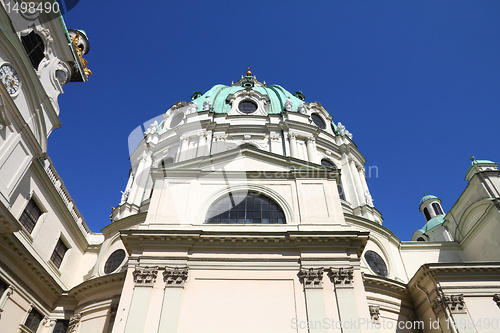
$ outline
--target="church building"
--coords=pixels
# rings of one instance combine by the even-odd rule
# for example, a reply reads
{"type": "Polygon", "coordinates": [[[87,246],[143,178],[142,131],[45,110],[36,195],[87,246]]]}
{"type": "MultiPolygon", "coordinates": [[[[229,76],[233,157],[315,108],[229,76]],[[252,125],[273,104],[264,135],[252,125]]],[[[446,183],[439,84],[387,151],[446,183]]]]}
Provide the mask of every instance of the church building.
{"type": "Polygon", "coordinates": [[[422,228],[415,231],[410,241],[402,241],[383,225],[382,213],[374,206],[364,168],[366,161],[353,140],[353,135],[319,103],[307,100],[301,91],[292,93],[281,86],[260,81],[249,70],[233,83],[215,85],[206,92],[194,92],[190,101],[179,101],[162,114],[162,122],[152,122],[130,157],[131,167],[129,179],[124,179],[122,199],[110,216],[112,222],[99,232],[89,229],[47,154],[47,139],[53,129],[60,127],[58,97],[66,83],[86,82],[91,73],[83,56],[89,51],[89,41],[84,31],[67,29],[60,14],[46,13],[33,17],[7,11],[6,5],[0,6],[0,145],[0,332],[47,333],[216,333],[415,332],[475,333],[500,332],[500,173],[497,162],[473,159],[465,175],[468,185],[449,211],[445,213],[438,196],[426,195],[414,206],[422,212],[422,228]]]}

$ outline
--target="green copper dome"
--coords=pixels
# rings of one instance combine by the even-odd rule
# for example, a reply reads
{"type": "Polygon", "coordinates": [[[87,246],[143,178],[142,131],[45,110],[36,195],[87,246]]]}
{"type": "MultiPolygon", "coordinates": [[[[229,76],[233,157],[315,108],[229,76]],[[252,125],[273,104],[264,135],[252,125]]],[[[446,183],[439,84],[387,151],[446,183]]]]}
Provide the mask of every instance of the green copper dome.
{"type": "Polygon", "coordinates": [[[433,195],[425,195],[421,200],[419,206],[420,206],[426,201],[430,199],[439,199],[439,198],[433,195]]]}
{"type": "Polygon", "coordinates": [[[282,87],[278,85],[272,85],[268,86],[260,82],[253,77],[249,76],[245,76],[237,82],[229,86],[219,84],[214,86],[204,94],[192,100],[198,105],[197,111],[203,111],[203,104],[207,97],[212,104],[212,110],[216,113],[228,113],[231,109],[231,105],[228,101],[228,96],[242,90],[249,89],[243,85],[247,83],[254,85],[251,89],[269,98],[269,114],[279,114],[285,109],[285,101],[289,98],[293,105],[293,110],[297,110],[300,104],[305,103],[282,87]]]}

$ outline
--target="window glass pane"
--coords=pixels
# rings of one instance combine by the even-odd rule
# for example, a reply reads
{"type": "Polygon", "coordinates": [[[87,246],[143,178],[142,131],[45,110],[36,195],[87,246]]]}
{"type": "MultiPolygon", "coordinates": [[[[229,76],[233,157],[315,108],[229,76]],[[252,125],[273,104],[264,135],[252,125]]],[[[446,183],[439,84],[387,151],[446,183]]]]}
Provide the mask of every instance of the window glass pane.
{"type": "Polygon", "coordinates": [[[32,232],[38,220],[42,213],[41,209],[37,206],[36,202],[32,199],[30,199],[25,209],[19,219],[20,222],[26,230],[30,233],[32,232]]]}
{"type": "Polygon", "coordinates": [[[8,287],[9,285],[5,282],[2,280],[0,280],[0,298],[8,287]]]}
{"type": "Polygon", "coordinates": [[[326,129],[326,124],[322,117],[317,114],[318,113],[313,113],[311,116],[312,121],[317,125],[315,126],[317,126],[322,129],[326,129]]]}
{"type": "Polygon", "coordinates": [[[388,273],[386,264],[382,257],[377,253],[373,251],[369,250],[365,252],[365,259],[372,270],[378,275],[383,277],[387,277],[388,273]]]}
{"type": "Polygon", "coordinates": [[[26,318],[25,326],[34,332],[36,332],[41,321],[43,317],[42,316],[36,309],[32,309],[28,316],[27,320],[26,318]]]}
{"type": "Polygon", "coordinates": [[[57,320],[54,328],[53,333],[66,333],[68,329],[69,325],[69,320],[57,320]]]}
{"type": "Polygon", "coordinates": [[[54,250],[50,260],[51,260],[58,269],[59,269],[65,254],[68,249],[67,247],[61,239],[59,239],[54,250]]]}
{"type": "Polygon", "coordinates": [[[238,108],[242,113],[250,114],[256,111],[257,110],[257,106],[254,102],[250,101],[243,101],[239,103],[238,108]]]}
{"type": "Polygon", "coordinates": [[[45,47],[42,38],[33,31],[27,35],[21,37],[22,43],[35,70],[37,70],[40,63],[45,57],[44,52],[45,47]]]}
{"type": "Polygon", "coordinates": [[[122,263],[126,256],[126,252],[122,249],[118,249],[111,254],[107,260],[104,267],[104,273],[107,274],[114,272],[122,263]]]}
{"type": "Polygon", "coordinates": [[[254,192],[237,192],[230,193],[217,201],[212,205],[208,211],[207,216],[206,223],[276,223],[285,224],[284,213],[279,205],[269,198],[261,194],[254,192]]]}

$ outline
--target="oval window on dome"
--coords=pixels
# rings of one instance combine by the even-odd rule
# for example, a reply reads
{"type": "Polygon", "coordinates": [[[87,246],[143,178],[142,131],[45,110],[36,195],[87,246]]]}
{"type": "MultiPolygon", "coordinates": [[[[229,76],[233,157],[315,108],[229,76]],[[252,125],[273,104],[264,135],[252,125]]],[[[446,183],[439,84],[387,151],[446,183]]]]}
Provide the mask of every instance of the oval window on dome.
{"type": "Polygon", "coordinates": [[[180,124],[184,118],[184,114],[182,113],[177,113],[172,119],[170,124],[170,128],[172,128],[180,124]]]}
{"type": "Polygon", "coordinates": [[[317,114],[318,113],[313,113],[311,116],[312,121],[320,128],[322,129],[326,129],[326,124],[322,117],[317,114]]]}
{"type": "Polygon", "coordinates": [[[388,272],[386,263],[380,255],[374,251],[369,250],[364,254],[365,259],[372,270],[378,275],[382,277],[386,277],[388,276],[388,272]]]}
{"type": "Polygon", "coordinates": [[[104,272],[105,274],[109,274],[113,272],[121,265],[124,260],[126,256],[126,254],[124,250],[123,249],[119,249],[115,251],[108,257],[104,267],[104,272]]]}
{"type": "Polygon", "coordinates": [[[248,114],[254,113],[257,109],[258,108],[257,104],[251,101],[246,100],[239,103],[238,107],[239,111],[243,113],[248,114]]]}

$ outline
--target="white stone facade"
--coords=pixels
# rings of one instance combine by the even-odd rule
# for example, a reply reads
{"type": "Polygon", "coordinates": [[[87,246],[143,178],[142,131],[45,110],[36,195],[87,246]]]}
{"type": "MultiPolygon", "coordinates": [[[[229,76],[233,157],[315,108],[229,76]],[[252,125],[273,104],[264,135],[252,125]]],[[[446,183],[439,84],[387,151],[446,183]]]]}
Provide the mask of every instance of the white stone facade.
{"type": "Polygon", "coordinates": [[[439,198],[431,197],[423,201],[420,208],[429,210],[428,223],[413,235],[414,242],[403,242],[382,225],[382,216],[374,205],[365,176],[365,160],[352,140],[353,136],[341,123],[334,125],[333,118],[318,102],[306,103],[301,93],[291,94],[279,86],[267,86],[250,74],[229,86],[218,85],[204,94],[195,94],[191,102],[178,102],[147,129],[142,140],[130,155],[132,169],[110,223],[99,233],[91,233],[46,153],[46,140],[52,129],[59,125],[57,98],[64,82],[87,80],[79,50],[89,50],[86,37],[75,44],[69,39],[77,30],[67,32],[59,20],[40,21],[31,28],[41,35],[47,53],[34,71],[20,41],[27,30],[12,31],[11,22],[20,19],[6,14],[4,1],[0,11],[0,64],[11,64],[17,71],[21,84],[14,95],[1,88],[0,192],[0,327],[2,332],[128,332],[461,332],[498,332],[500,314],[500,174],[497,163],[473,160],[466,177],[469,184],[448,214],[441,211],[439,198]],[[50,103],[35,107],[43,94],[50,96],[50,103]],[[69,72],[67,81],[57,69],[60,64],[69,72]],[[232,207],[224,206],[225,198],[230,198],[232,207]]]}

